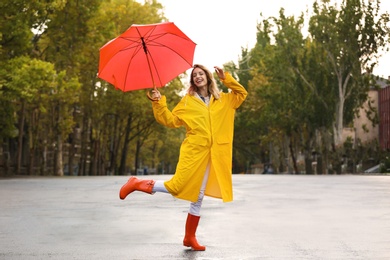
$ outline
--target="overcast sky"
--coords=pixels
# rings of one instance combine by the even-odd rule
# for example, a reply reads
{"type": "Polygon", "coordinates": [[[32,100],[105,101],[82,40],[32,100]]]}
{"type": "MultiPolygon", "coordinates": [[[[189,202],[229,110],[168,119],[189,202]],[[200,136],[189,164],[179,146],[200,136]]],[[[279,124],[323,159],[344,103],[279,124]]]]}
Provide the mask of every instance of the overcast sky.
{"type": "MultiPolygon", "coordinates": [[[[194,1],[184,0],[157,0],[165,7],[164,12],[169,21],[174,23],[189,37],[197,44],[194,59],[194,63],[202,64],[211,69],[215,65],[222,66],[225,62],[234,61],[237,65],[241,52],[241,47],[253,48],[256,41],[256,26],[260,18],[260,12],[264,17],[277,16],[281,7],[285,8],[285,14],[296,16],[312,7],[313,0],[234,0],[198,0],[194,1]]],[[[386,54],[380,61],[380,66],[373,72],[377,75],[387,78],[390,74],[390,54],[386,54]]],[[[390,0],[382,0],[381,6],[381,10],[390,12],[390,0]]]]}

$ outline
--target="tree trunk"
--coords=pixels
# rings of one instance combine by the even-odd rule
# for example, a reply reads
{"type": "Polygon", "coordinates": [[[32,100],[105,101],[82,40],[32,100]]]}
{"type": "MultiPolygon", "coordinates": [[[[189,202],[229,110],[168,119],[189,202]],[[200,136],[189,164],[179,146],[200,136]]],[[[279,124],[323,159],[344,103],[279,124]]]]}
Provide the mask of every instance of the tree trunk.
{"type": "Polygon", "coordinates": [[[45,138],[42,143],[42,160],[40,169],[40,173],[42,176],[46,176],[47,174],[47,142],[46,138],[45,138]]]}
{"type": "Polygon", "coordinates": [[[73,176],[74,174],[73,168],[74,162],[74,144],[72,139],[69,143],[68,156],[68,166],[69,176],[73,176]]]}
{"type": "Polygon", "coordinates": [[[135,170],[134,175],[137,175],[137,169],[139,168],[140,160],[139,156],[140,154],[141,147],[141,143],[140,139],[137,139],[136,146],[135,157],[135,161],[134,166],[135,164],[135,170]]]}
{"type": "Polygon", "coordinates": [[[121,175],[125,175],[127,158],[129,142],[130,142],[130,138],[129,138],[131,130],[132,118],[131,113],[128,117],[125,130],[125,134],[122,152],[121,160],[118,174],[121,175]]]}
{"type": "Polygon", "coordinates": [[[25,101],[22,101],[22,105],[19,117],[19,126],[18,141],[18,145],[16,157],[16,169],[15,171],[19,176],[21,167],[21,162],[23,151],[23,139],[24,131],[25,113],[25,101]]]}
{"type": "Polygon", "coordinates": [[[55,175],[59,176],[63,176],[64,175],[63,168],[63,142],[61,134],[60,122],[62,122],[61,108],[61,104],[58,104],[57,107],[58,108],[57,113],[56,132],[56,139],[57,137],[56,143],[57,147],[56,154],[56,165],[55,170],[56,168],[55,175]]]}
{"type": "Polygon", "coordinates": [[[34,173],[34,162],[35,152],[34,133],[35,119],[34,115],[34,111],[32,111],[30,115],[30,120],[29,133],[28,131],[29,137],[28,136],[29,142],[29,156],[28,171],[28,175],[33,175],[34,173]]]}
{"type": "Polygon", "coordinates": [[[93,155],[91,160],[91,164],[90,171],[89,175],[93,175],[92,176],[96,175],[98,164],[98,148],[99,150],[98,140],[93,140],[91,146],[92,144],[93,151],[93,155]]]}
{"type": "MultiPolygon", "coordinates": [[[[157,142],[155,139],[152,146],[152,163],[151,167],[155,169],[157,168],[156,165],[155,158],[156,160],[157,154],[156,156],[157,152],[157,142]]],[[[156,172],[157,174],[157,171],[156,172]]]]}
{"type": "Polygon", "coordinates": [[[298,168],[296,159],[294,151],[292,146],[292,142],[291,141],[289,145],[290,151],[290,152],[292,159],[294,171],[295,174],[299,174],[299,170],[298,168]]]}
{"type": "Polygon", "coordinates": [[[57,139],[57,143],[56,158],[56,162],[57,166],[56,169],[57,169],[56,174],[58,176],[62,176],[64,175],[63,168],[63,143],[62,138],[60,134],[58,134],[57,139]]]}
{"type": "Polygon", "coordinates": [[[338,76],[338,86],[339,98],[337,103],[336,104],[336,113],[334,129],[334,142],[337,148],[340,144],[341,146],[343,127],[344,127],[343,123],[344,109],[345,100],[348,95],[346,97],[346,89],[350,78],[350,74],[345,78],[344,83],[342,77],[343,73],[341,71],[338,76]]]}
{"type": "Polygon", "coordinates": [[[88,162],[90,159],[90,149],[87,148],[89,148],[91,144],[90,139],[91,141],[90,134],[90,123],[89,114],[85,113],[83,117],[83,122],[81,126],[81,146],[80,165],[79,176],[83,176],[87,175],[88,170],[87,168],[88,162]]]}
{"type": "Polygon", "coordinates": [[[10,156],[9,141],[11,141],[7,138],[8,139],[4,140],[3,147],[3,151],[4,169],[4,176],[14,175],[12,173],[12,171],[10,171],[10,156]]]}
{"type": "Polygon", "coordinates": [[[118,140],[117,134],[118,122],[118,117],[119,116],[115,115],[114,126],[113,136],[111,141],[110,148],[110,163],[108,175],[114,175],[116,167],[117,150],[118,144],[117,146],[118,140]]]}
{"type": "Polygon", "coordinates": [[[312,161],[310,157],[311,157],[310,153],[306,152],[305,155],[305,164],[306,174],[308,175],[312,175],[313,173],[312,161]]]}
{"type": "Polygon", "coordinates": [[[35,147],[31,146],[29,150],[29,160],[28,171],[28,175],[32,176],[33,174],[34,176],[34,168],[35,152],[35,147]]]}
{"type": "Polygon", "coordinates": [[[75,148],[76,128],[76,127],[74,127],[73,132],[70,136],[69,141],[68,158],[69,177],[74,175],[74,164],[75,148]]]}

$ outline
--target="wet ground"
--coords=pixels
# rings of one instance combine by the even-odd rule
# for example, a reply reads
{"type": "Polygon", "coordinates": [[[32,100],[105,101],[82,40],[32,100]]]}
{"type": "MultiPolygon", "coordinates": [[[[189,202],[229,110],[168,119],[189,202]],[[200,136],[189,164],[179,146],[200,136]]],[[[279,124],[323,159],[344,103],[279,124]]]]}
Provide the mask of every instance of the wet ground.
{"type": "MultiPolygon", "coordinates": [[[[327,176],[255,175],[233,175],[234,189],[234,202],[224,203],[211,197],[204,200],[197,234],[199,242],[208,248],[203,252],[194,252],[182,246],[185,222],[189,203],[161,193],[153,195],[138,192],[130,195],[124,202],[118,198],[118,191],[128,177],[109,176],[105,177],[69,177],[0,179],[0,259],[196,259],[200,260],[213,259],[362,259],[390,259],[390,176],[357,176],[353,175],[327,176]]],[[[171,176],[141,176],[141,178],[167,179],[171,176]]]]}

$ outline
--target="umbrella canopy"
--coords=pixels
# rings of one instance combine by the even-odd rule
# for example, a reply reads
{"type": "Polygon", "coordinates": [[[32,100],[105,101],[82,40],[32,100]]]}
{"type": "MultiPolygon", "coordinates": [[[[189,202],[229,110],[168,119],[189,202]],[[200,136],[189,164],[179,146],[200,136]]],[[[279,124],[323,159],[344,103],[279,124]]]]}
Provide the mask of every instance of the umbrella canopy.
{"type": "Polygon", "coordinates": [[[181,73],[192,67],[194,52],[196,44],[188,37],[172,22],[142,25],[133,25],[122,34],[116,38],[110,41],[100,48],[100,56],[98,77],[110,83],[123,91],[128,91],[142,89],[161,87],[165,85],[181,73]]]}

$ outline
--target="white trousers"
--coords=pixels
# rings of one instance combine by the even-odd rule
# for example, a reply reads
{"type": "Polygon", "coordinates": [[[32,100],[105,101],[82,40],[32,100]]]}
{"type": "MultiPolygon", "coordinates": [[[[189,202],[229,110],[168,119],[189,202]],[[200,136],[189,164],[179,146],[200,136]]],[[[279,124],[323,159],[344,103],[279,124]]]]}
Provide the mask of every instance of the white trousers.
{"type": "MultiPolygon", "coordinates": [[[[210,170],[210,163],[209,163],[206,169],[201,188],[198,196],[198,200],[195,202],[191,202],[190,204],[189,213],[192,215],[196,216],[200,216],[200,211],[202,203],[204,196],[204,194],[208,179],[210,170]]],[[[154,186],[152,190],[153,193],[158,192],[169,193],[167,189],[165,188],[164,181],[162,180],[156,180],[154,186]]]]}

